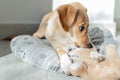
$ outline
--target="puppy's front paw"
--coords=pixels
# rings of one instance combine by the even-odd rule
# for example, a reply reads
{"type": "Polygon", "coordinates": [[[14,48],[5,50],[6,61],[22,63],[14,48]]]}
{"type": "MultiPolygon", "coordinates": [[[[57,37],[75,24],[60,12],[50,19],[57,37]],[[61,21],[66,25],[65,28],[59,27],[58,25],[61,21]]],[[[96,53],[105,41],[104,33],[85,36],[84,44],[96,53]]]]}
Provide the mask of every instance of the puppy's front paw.
{"type": "Polygon", "coordinates": [[[95,52],[91,52],[90,55],[90,57],[94,60],[98,62],[100,62],[104,60],[105,60],[105,56],[102,54],[95,52]]]}
{"type": "Polygon", "coordinates": [[[70,75],[69,68],[72,63],[72,61],[67,54],[63,54],[62,56],[61,54],[60,61],[61,64],[60,65],[63,73],[64,73],[68,75],[70,75]]]}

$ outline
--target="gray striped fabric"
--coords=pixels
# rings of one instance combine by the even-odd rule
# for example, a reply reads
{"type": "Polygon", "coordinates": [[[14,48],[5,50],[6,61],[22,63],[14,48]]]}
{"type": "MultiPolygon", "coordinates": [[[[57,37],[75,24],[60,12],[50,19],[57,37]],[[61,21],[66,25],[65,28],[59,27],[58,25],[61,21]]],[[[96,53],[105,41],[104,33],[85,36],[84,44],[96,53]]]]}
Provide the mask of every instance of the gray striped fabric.
{"type": "MultiPolygon", "coordinates": [[[[53,71],[55,71],[60,72],[61,70],[60,71],[59,59],[56,52],[52,47],[47,40],[38,39],[31,37],[33,36],[27,35],[22,35],[18,36],[12,40],[10,45],[11,49],[12,52],[18,57],[22,59],[23,59],[23,61],[27,62],[33,65],[42,69],[53,71]]],[[[106,29],[99,25],[100,26],[93,26],[89,28],[89,35],[92,42],[99,50],[100,53],[104,53],[105,44],[106,45],[111,43],[115,44],[115,42],[113,38],[111,32],[106,29]]]]}
{"type": "Polygon", "coordinates": [[[32,36],[28,35],[22,35],[20,36],[19,36],[15,38],[12,40],[10,45],[11,47],[11,51],[18,57],[31,64],[37,67],[47,70],[58,71],[60,70],[59,63],[59,59],[57,55],[55,50],[51,47],[47,40],[43,40],[34,38],[32,36]]]}

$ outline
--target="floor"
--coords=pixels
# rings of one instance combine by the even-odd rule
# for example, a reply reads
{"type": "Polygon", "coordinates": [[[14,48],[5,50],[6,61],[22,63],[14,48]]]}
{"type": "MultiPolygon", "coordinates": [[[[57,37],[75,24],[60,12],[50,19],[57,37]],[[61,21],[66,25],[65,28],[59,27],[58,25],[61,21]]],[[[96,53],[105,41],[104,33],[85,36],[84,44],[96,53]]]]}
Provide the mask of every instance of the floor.
{"type": "Polygon", "coordinates": [[[6,41],[0,40],[0,57],[8,54],[11,53],[9,43],[10,45],[10,41],[6,41]]]}

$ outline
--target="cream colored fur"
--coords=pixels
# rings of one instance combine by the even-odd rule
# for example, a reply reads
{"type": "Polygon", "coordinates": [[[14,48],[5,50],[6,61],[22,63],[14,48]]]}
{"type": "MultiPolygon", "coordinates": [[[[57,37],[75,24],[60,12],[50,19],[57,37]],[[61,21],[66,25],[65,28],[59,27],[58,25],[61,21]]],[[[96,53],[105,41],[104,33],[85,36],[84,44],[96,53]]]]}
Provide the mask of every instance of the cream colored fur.
{"type": "Polygon", "coordinates": [[[89,19],[88,21],[87,11],[85,7],[79,3],[77,2],[72,3],[63,5],[62,5],[55,10],[45,15],[42,20],[40,24],[39,29],[32,35],[37,38],[41,38],[41,37],[45,36],[48,41],[50,42],[53,47],[57,52],[60,59],[61,65],[61,67],[64,73],[69,74],[68,67],[72,62],[68,55],[65,54],[69,53],[69,50],[72,49],[80,47],[88,48],[89,44],[91,44],[91,40],[90,42],[87,32],[88,32],[89,19]],[[64,62],[65,61],[67,62],[64,62]]]}
{"type": "Polygon", "coordinates": [[[96,60],[92,60],[96,58],[90,57],[91,53],[93,56],[93,53],[99,54],[96,51],[88,49],[83,49],[75,50],[71,51],[75,54],[74,55],[80,56],[78,57],[74,59],[73,58],[74,63],[70,65],[69,70],[71,74],[75,76],[79,76],[86,79],[87,80],[120,80],[120,59],[118,58],[117,51],[115,45],[111,44],[109,44],[108,46],[107,44],[105,51],[105,55],[106,57],[104,61],[96,62],[96,60]]]}

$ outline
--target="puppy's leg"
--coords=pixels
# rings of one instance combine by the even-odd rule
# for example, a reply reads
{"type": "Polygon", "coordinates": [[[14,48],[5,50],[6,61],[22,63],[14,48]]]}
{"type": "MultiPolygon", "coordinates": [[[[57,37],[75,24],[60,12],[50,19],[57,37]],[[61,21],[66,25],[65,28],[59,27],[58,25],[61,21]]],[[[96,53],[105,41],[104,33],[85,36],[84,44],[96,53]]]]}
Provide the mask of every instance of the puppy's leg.
{"type": "Polygon", "coordinates": [[[36,31],[33,35],[33,37],[38,38],[42,38],[44,35],[46,28],[46,26],[42,27],[44,26],[39,26],[39,30],[38,28],[37,33],[36,31]]]}
{"type": "Polygon", "coordinates": [[[72,63],[72,61],[68,55],[65,51],[66,50],[58,49],[60,50],[57,49],[60,59],[60,66],[62,70],[62,72],[63,72],[68,75],[70,75],[69,68],[72,63]]]}
{"type": "Polygon", "coordinates": [[[33,35],[34,37],[39,38],[43,37],[45,33],[47,25],[47,23],[51,15],[51,13],[49,13],[45,15],[42,20],[38,29],[33,35]]]}
{"type": "Polygon", "coordinates": [[[99,53],[95,51],[91,51],[93,52],[90,52],[90,58],[91,58],[97,62],[97,63],[102,61],[105,60],[105,56],[104,55],[99,53]]]}
{"type": "Polygon", "coordinates": [[[60,62],[61,64],[60,65],[62,70],[65,74],[70,75],[69,68],[72,63],[72,62],[68,55],[66,54],[62,55],[60,57],[60,62]]]}

